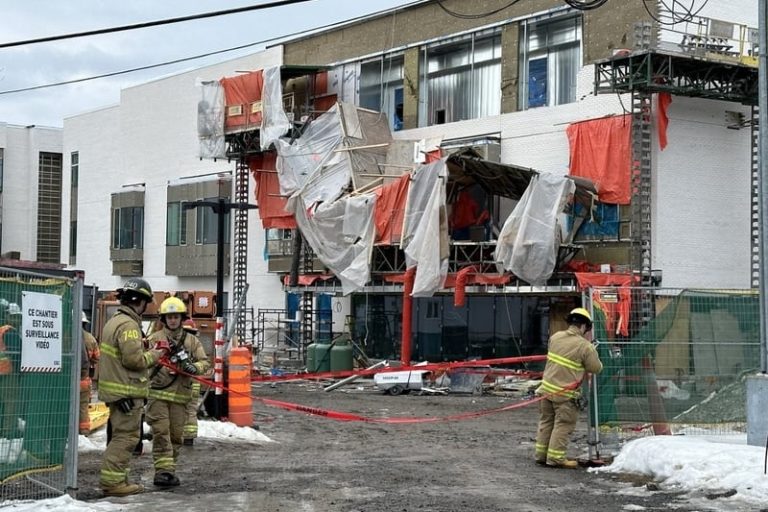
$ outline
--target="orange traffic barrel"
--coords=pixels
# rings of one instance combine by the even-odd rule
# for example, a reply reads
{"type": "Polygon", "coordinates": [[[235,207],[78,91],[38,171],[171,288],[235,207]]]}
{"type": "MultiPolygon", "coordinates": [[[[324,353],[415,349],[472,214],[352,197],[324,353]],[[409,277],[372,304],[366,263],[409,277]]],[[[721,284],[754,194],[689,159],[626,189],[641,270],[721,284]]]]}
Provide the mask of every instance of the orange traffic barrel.
{"type": "Polygon", "coordinates": [[[237,347],[230,350],[228,375],[229,379],[228,408],[228,419],[233,423],[242,427],[248,427],[253,425],[253,401],[251,395],[251,370],[252,362],[250,349],[243,347],[237,347]]]}

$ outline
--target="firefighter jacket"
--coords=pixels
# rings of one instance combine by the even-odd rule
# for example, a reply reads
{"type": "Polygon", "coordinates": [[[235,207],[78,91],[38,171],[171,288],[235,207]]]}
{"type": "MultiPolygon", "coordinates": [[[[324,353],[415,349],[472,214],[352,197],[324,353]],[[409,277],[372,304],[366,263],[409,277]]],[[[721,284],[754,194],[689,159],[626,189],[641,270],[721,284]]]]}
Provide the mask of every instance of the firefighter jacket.
{"type": "Polygon", "coordinates": [[[586,372],[595,373],[602,371],[603,366],[593,345],[580,334],[579,329],[575,326],[571,326],[566,330],[557,332],[550,338],[546,363],[541,384],[536,393],[542,395],[549,395],[548,399],[554,402],[563,402],[580,396],[579,386],[586,372]]]}
{"type": "MultiPolygon", "coordinates": [[[[149,393],[149,398],[184,404],[188,403],[193,398],[192,385],[195,381],[190,377],[174,371],[166,367],[159,367],[153,372],[149,393]]],[[[160,331],[152,334],[149,339],[151,343],[166,339],[171,346],[171,363],[180,351],[184,350],[197,370],[198,376],[206,373],[210,367],[207,355],[199,339],[181,328],[172,331],[165,327],[160,331]]]]}
{"type": "Polygon", "coordinates": [[[98,363],[100,356],[100,351],[97,340],[87,331],[83,329],[82,337],[83,339],[83,348],[84,354],[81,369],[81,379],[89,378],[91,369],[98,363]]]}
{"type": "Polygon", "coordinates": [[[148,397],[149,381],[149,368],[155,366],[163,351],[145,350],[139,315],[130,307],[121,305],[104,327],[102,337],[99,382],[99,398],[108,404],[124,398],[144,398],[148,397]]]}

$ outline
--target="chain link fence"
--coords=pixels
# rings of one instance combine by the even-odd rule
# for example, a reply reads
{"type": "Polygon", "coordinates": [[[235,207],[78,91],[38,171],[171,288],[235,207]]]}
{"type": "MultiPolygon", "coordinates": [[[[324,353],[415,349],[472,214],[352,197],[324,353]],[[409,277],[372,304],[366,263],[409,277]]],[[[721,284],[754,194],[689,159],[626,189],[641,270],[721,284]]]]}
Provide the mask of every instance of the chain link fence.
{"type": "Polygon", "coordinates": [[[12,499],[37,499],[60,495],[77,487],[78,395],[82,345],[80,319],[82,281],[80,277],[71,278],[0,268],[0,504],[12,499]]]}
{"type": "Polygon", "coordinates": [[[590,392],[590,427],[595,444],[598,440],[606,450],[614,451],[620,441],[634,436],[682,433],[723,434],[746,432],[746,376],[759,370],[760,341],[759,296],[754,290],[725,290],[638,288],[590,288],[587,296],[594,320],[594,337],[605,370],[592,379],[590,392]]]}

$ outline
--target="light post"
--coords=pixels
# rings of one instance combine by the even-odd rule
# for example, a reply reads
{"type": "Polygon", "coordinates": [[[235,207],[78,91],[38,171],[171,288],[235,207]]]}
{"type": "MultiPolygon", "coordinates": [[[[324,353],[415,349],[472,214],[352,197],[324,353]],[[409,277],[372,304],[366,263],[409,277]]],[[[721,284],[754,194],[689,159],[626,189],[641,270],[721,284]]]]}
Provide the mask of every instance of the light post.
{"type": "MultiPolygon", "coordinates": [[[[224,259],[225,225],[226,216],[232,209],[241,210],[258,209],[257,205],[242,202],[238,203],[230,202],[223,197],[219,197],[217,201],[198,201],[183,203],[184,210],[210,207],[217,217],[216,301],[216,313],[219,318],[223,317],[225,307],[224,302],[224,259]]],[[[218,384],[223,384],[224,366],[223,341],[217,335],[214,344],[215,351],[214,358],[214,381],[218,384]]],[[[213,405],[213,416],[217,419],[221,419],[224,414],[224,397],[223,390],[217,387],[214,394],[213,405]]],[[[217,328],[217,333],[225,331],[217,328]]]]}

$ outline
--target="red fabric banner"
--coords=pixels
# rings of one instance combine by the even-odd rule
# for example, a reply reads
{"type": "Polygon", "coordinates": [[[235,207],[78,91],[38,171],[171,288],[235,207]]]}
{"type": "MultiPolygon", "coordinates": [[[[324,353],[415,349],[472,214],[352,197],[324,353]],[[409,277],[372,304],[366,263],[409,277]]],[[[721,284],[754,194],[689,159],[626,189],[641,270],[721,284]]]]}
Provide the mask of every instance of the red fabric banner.
{"type": "Polygon", "coordinates": [[[669,121],[668,114],[667,115],[668,108],[672,101],[672,97],[670,93],[659,93],[657,96],[657,127],[660,150],[664,150],[668,144],[667,133],[667,129],[669,121]]]}
{"type": "Polygon", "coordinates": [[[268,229],[272,228],[293,229],[297,226],[293,215],[285,210],[286,198],[280,196],[279,183],[276,171],[276,153],[270,152],[262,154],[262,158],[253,158],[249,160],[249,165],[256,184],[255,195],[263,228],[268,229]]]}
{"type": "Polygon", "coordinates": [[[377,196],[374,212],[374,219],[376,231],[376,237],[375,242],[389,245],[399,243],[402,235],[403,222],[410,175],[406,173],[398,179],[386,185],[377,188],[375,192],[377,196]]]}
{"type": "Polygon", "coordinates": [[[570,148],[570,175],[588,178],[597,185],[599,201],[607,203],[625,205],[630,203],[631,195],[630,182],[631,146],[631,116],[624,115],[573,123],[566,130],[570,148]]]}

